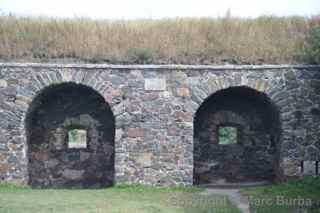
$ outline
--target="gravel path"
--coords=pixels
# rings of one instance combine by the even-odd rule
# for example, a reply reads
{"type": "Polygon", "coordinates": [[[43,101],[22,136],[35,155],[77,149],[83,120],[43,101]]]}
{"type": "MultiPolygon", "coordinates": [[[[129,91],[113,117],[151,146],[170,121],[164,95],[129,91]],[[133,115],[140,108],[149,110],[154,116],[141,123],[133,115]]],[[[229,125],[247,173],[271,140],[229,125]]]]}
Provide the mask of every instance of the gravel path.
{"type": "Polygon", "coordinates": [[[208,188],[204,190],[206,191],[201,192],[202,195],[214,195],[214,194],[218,195],[222,195],[227,196],[232,204],[236,206],[244,213],[251,213],[250,210],[248,200],[240,194],[239,189],[216,189],[208,188]]]}

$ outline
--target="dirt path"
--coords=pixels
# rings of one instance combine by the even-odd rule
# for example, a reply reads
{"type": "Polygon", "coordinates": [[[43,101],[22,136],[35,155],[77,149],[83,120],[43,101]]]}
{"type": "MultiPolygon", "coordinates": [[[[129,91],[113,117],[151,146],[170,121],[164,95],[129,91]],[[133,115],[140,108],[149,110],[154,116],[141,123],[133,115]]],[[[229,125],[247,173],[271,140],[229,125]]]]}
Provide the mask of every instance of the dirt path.
{"type": "Polygon", "coordinates": [[[239,189],[216,189],[208,188],[204,190],[206,191],[201,192],[202,195],[214,195],[214,194],[218,195],[222,195],[227,196],[232,204],[236,206],[244,213],[251,213],[250,210],[248,200],[240,194],[239,189]]]}

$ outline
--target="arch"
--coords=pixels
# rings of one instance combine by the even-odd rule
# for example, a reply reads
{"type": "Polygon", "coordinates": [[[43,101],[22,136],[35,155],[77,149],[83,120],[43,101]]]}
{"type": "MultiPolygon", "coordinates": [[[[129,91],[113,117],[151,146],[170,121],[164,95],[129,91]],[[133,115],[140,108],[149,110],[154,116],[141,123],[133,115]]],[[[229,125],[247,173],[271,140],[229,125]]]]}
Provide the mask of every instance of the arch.
{"type": "Polygon", "coordinates": [[[27,153],[28,161],[29,184],[34,187],[55,188],[87,188],[109,186],[113,184],[114,180],[114,155],[115,119],[111,108],[102,95],[90,87],[85,85],[70,82],[56,84],[50,85],[41,90],[31,102],[25,117],[25,127],[28,149],[27,153]],[[69,146],[70,141],[69,130],[81,130],[84,135],[86,145],[78,148],[69,146]]]}
{"type": "Polygon", "coordinates": [[[279,165],[279,156],[281,128],[280,113],[278,108],[265,93],[246,86],[232,86],[215,92],[203,101],[195,114],[194,121],[194,184],[213,184],[234,182],[265,181],[272,181],[276,176],[277,169],[279,165]],[[236,144],[222,145],[218,143],[218,127],[228,125],[238,127],[240,136],[236,144]]]}

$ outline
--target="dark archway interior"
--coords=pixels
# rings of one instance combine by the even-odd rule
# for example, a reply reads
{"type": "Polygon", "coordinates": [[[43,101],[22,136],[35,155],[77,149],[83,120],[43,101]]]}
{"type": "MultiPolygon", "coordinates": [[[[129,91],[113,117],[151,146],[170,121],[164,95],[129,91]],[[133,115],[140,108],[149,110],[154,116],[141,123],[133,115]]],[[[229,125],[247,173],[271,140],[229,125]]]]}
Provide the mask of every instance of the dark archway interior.
{"type": "Polygon", "coordinates": [[[53,188],[96,188],[112,185],[114,180],[114,146],[115,124],[114,117],[109,105],[105,102],[104,98],[92,89],[86,86],[73,83],[65,83],[45,88],[33,101],[28,112],[26,120],[26,126],[28,146],[28,157],[29,183],[32,187],[53,188]],[[71,129],[80,129],[87,133],[82,135],[82,139],[87,141],[87,146],[79,148],[68,146],[71,129]]]}
{"type": "Polygon", "coordinates": [[[278,164],[278,152],[280,133],[280,124],[279,113],[276,107],[265,94],[247,87],[232,87],[217,92],[210,96],[199,108],[195,116],[194,125],[194,184],[212,184],[242,182],[263,181],[272,181],[275,177],[278,164]],[[224,145],[219,144],[218,128],[222,126],[229,126],[236,127],[238,131],[237,143],[224,145]]]}

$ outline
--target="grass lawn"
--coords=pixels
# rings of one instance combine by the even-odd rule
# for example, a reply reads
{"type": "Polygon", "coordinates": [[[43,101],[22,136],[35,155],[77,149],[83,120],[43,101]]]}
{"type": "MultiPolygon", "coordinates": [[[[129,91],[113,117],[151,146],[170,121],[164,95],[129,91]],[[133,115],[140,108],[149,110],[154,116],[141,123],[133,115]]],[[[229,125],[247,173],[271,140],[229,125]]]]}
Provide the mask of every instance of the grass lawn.
{"type": "Polygon", "coordinates": [[[289,181],[288,183],[275,185],[241,190],[242,194],[248,196],[250,204],[251,209],[256,213],[292,213],[299,209],[305,209],[309,213],[320,213],[320,177],[308,177],[301,180],[289,181]]]}
{"type": "Polygon", "coordinates": [[[238,209],[232,206],[226,198],[221,196],[208,196],[200,195],[201,190],[194,188],[158,188],[139,186],[117,186],[112,188],[96,190],[42,190],[26,188],[19,188],[12,186],[0,186],[0,213],[37,213],[41,212],[46,213],[54,212],[65,213],[152,213],[217,213],[240,213],[238,209]]]}

